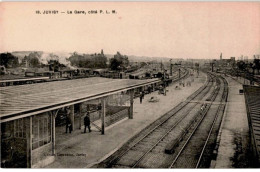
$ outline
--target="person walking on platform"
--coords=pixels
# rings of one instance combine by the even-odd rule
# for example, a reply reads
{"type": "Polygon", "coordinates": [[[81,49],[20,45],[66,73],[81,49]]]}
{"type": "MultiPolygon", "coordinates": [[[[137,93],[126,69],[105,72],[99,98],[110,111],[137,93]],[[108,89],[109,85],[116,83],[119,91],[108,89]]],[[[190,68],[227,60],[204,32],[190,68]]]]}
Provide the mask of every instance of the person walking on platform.
{"type": "Polygon", "coordinates": [[[140,98],[140,104],[142,104],[143,94],[141,91],[139,96],[140,98]]]}
{"type": "Polygon", "coordinates": [[[88,127],[90,133],[91,131],[90,122],[89,113],[88,111],[84,119],[84,124],[85,128],[84,129],[84,133],[86,133],[86,128],[88,127]]]}
{"type": "Polygon", "coordinates": [[[68,129],[69,129],[69,133],[73,132],[72,131],[72,126],[70,118],[67,116],[66,119],[66,133],[68,133],[68,129]]]}

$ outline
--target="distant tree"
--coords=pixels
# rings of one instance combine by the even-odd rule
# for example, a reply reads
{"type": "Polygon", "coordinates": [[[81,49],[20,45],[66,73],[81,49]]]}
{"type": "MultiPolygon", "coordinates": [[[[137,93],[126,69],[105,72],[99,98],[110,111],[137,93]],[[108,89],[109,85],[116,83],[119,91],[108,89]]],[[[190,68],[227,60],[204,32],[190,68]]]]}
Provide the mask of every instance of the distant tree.
{"type": "MultiPolygon", "coordinates": [[[[140,66],[141,68],[147,65],[145,62],[140,62],[140,66]]],[[[161,64],[160,63],[160,65],[161,65],[161,64]]]]}
{"type": "Polygon", "coordinates": [[[51,59],[47,60],[47,64],[49,65],[49,70],[52,71],[57,72],[61,69],[59,68],[63,68],[67,66],[65,65],[61,63],[60,64],[59,57],[59,56],[52,54],[50,54],[50,58],[51,59]]]}
{"type": "Polygon", "coordinates": [[[107,57],[101,54],[97,54],[99,55],[94,56],[93,61],[94,61],[94,65],[98,68],[106,68],[107,66],[106,61],[107,63],[107,57]]]}
{"type": "Polygon", "coordinates": [[[59,62],[59,56],[56,55],[52,53],[48,56],[50,56],[49,62],[51,60],[59,62]]]}
{"type": "Polygon", "coordinates": [[[257,72],[259,75],[260,65],[260,59],[256,59],[256,57],[253,62],[254,69],[255,69],[259,72],[257,72]]]}
{"type": "Polygon", "coordinates": [[[40,60],[39,60],[41,56],[40,54],[36,52],[33,52],[31,53],[27,56],[24,57],[24,60],[28,62],[26,63],[28,63],[30,67],[39,67],[41,64],[40,60]]]}
{"type": "Polygon", "coordinates": [[[121,63],[118,59],[114,58],[111,58],[110,61],[110,68],[113,70],[119,70],[119,65],[120,67],[121,63]]]}
{"type": "Polygon", "coordinates": [[[72,66],[80,67],[81,68],[106,68],[107,66],[106,61],[107,63],[107,58],[103,53],[99,54],[94,54],[88,55],[90,54],[85,54],[81,55],[76,52],[74,52],[68,59],[71,63],[72,66]]]}
{"type": "Polygon", "coordinates": [[[238,69],[242,71],[244,71],[246,69],[246,65],[244,61],[238,61],[237,64],[238,69]]]}
{"type": "Polygon", "coordinates": [[[252,62],[248,64],[248,70],[250,73],[249,69],[253,69],[252,70],[253,75],[255,71],[254,72],[255,69],[253,68],[255,68],[253,63],[252,62]]]}
{"type": "Polygon", "coordinates": [[[33,57],[29,60],[31,61],[29,62],[32,67],[38,67],[40,64],[40,62],[38,58],[37,57],[33,57]]]}
{"type": "Polygon", "coordinates": [[[80,62],[83,57],[84,56],[80,55],[76,52],[72,53],[72,54],[68,59],[70,62],[72,66],[76,66],[79,67],[80,62]]]}
{"type": "Polygon", "coordinates": [[[60,67],[60,64],[58,60],[55,60],[51,59],[47,61],[49,66],[49,70],[51,71],[58,72],[60,67]]]}
{"type": "Polygon", "coordinates": [[[121,55],[120,52],[117,52],[117,54],[115,54],[113,58],[110,59],[110,68],[113,70],[117,70],[126,69],[129,64],[128,56],[124,55],[121,55]]]}
{"type": "Polygon", "coordinates": [[[0,56],[0,65],[7,67],[5,68],[17,67],[19,64],[18,57],[15,56],[10,53],[1,53],[0,56]]]}

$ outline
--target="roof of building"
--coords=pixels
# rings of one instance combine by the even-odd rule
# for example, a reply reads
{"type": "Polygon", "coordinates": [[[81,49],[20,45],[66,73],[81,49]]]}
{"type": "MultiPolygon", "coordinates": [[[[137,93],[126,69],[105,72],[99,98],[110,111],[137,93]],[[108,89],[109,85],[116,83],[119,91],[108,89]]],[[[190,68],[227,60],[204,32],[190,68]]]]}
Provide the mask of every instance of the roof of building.
{"type": "Polygon", "coordinates": [[[22,78],[14,79],[0,80],[0,83],[16,82],[25,81],[30,81],[45,80],[49,80],[49,77],[39,77],[35,76],[33,77],[26,77],[22,78]]]}
{"type": "MultiPolygon", "coordinates": [[[[28,77],[23,75],[0,75],[0,83],[7,82],[23,81],[26,80],[36,80],[40,78],[39,76],[32,76],[28,77]]],[[[44,79],[46,79],[45,76],[44,79]]]]}
{"type": "Polygon", "coordinates": [[[249,120],[249,124],[251,129],[251,134],[255,143],[254,144],[258,153],[258,157],[260,161],[260,129],[259,131],[260,125],[260,87],[258,86],[254,86],[244,85],[243,87],[245,91],[245,96],[246,100],[247,110],[249,120]]]}
{"type": "Polygon", "coordinates": [[[104,78],[95,77],[91,78],[88,78],[72,80],[61,81],[41,83],[36,84],[24,85],[5,87],[0,87],[0,106],[1,122],[11,118],[26,114],[32,113],[37,114],[36,112],[42,111],[48,109],[56,109],[61,106],[63,107],[69,104],[73,104],[93,99],[98,98],[118,92],[129,89],[155,82],[158,82],[158,79],[141,80],[119,79],[112,79],[104,78]]]}

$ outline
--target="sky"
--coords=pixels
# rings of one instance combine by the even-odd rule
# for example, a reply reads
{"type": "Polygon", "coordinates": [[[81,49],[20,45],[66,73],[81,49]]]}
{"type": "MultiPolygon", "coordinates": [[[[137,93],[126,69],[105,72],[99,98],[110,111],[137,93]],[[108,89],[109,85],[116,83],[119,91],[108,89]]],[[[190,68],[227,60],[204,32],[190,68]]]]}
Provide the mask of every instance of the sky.
{"type": "Polygon", "coordinates": [[[156,57],[181,58],[205,58],[214,59],[219,58],[221,52],[223,54],[223,58],[238,57],[242,55],[252,58],[254,54],[260,54],[260,2],[76,2],[0,2],[0,52],[25,51],[70,52],[89,53],[100,52],[102,48],[105,54],[114,54],[118,51],[122,54],[130,55],[156,57]],[[43,14],[43,10],[57,10],[59,14],[43,14]],[[87,12],[85,14],[74,14],[75,10],[87,12]],[[88,14],[92,10],[98,10],[98,14],[88,14]],[[111,14],[99,13],[101,9],[104,13],[107,10],[111,14]],[[42,14],[35,14],[38,9],[42,14]],[[116,10],[116,14],[112,14],[112,10],[116,10]],[[72,11],[72,14],[67,14],[67,11],[72,11]]]}

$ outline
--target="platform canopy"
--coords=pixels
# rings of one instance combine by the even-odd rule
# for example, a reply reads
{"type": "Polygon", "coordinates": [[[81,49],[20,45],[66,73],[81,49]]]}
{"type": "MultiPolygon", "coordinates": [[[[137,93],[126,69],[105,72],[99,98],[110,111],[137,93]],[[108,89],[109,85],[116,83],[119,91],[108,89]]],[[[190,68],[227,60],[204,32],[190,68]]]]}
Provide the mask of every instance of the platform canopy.
{"type": "Polygon", "coordinates": [[[160,81],[159,79],[140,80],[120,79],[111,79],[96,77],[88,78],[71,80],[61,81],[49,82],[34,84],[3,87],[0,88],[0,112],[1,122],[3,122],[18,118],[32,115],[39,113],[48,111],[89,100],[99,98],[119,92],[124,91],[146,85],[156,83],[160,81]]]}

